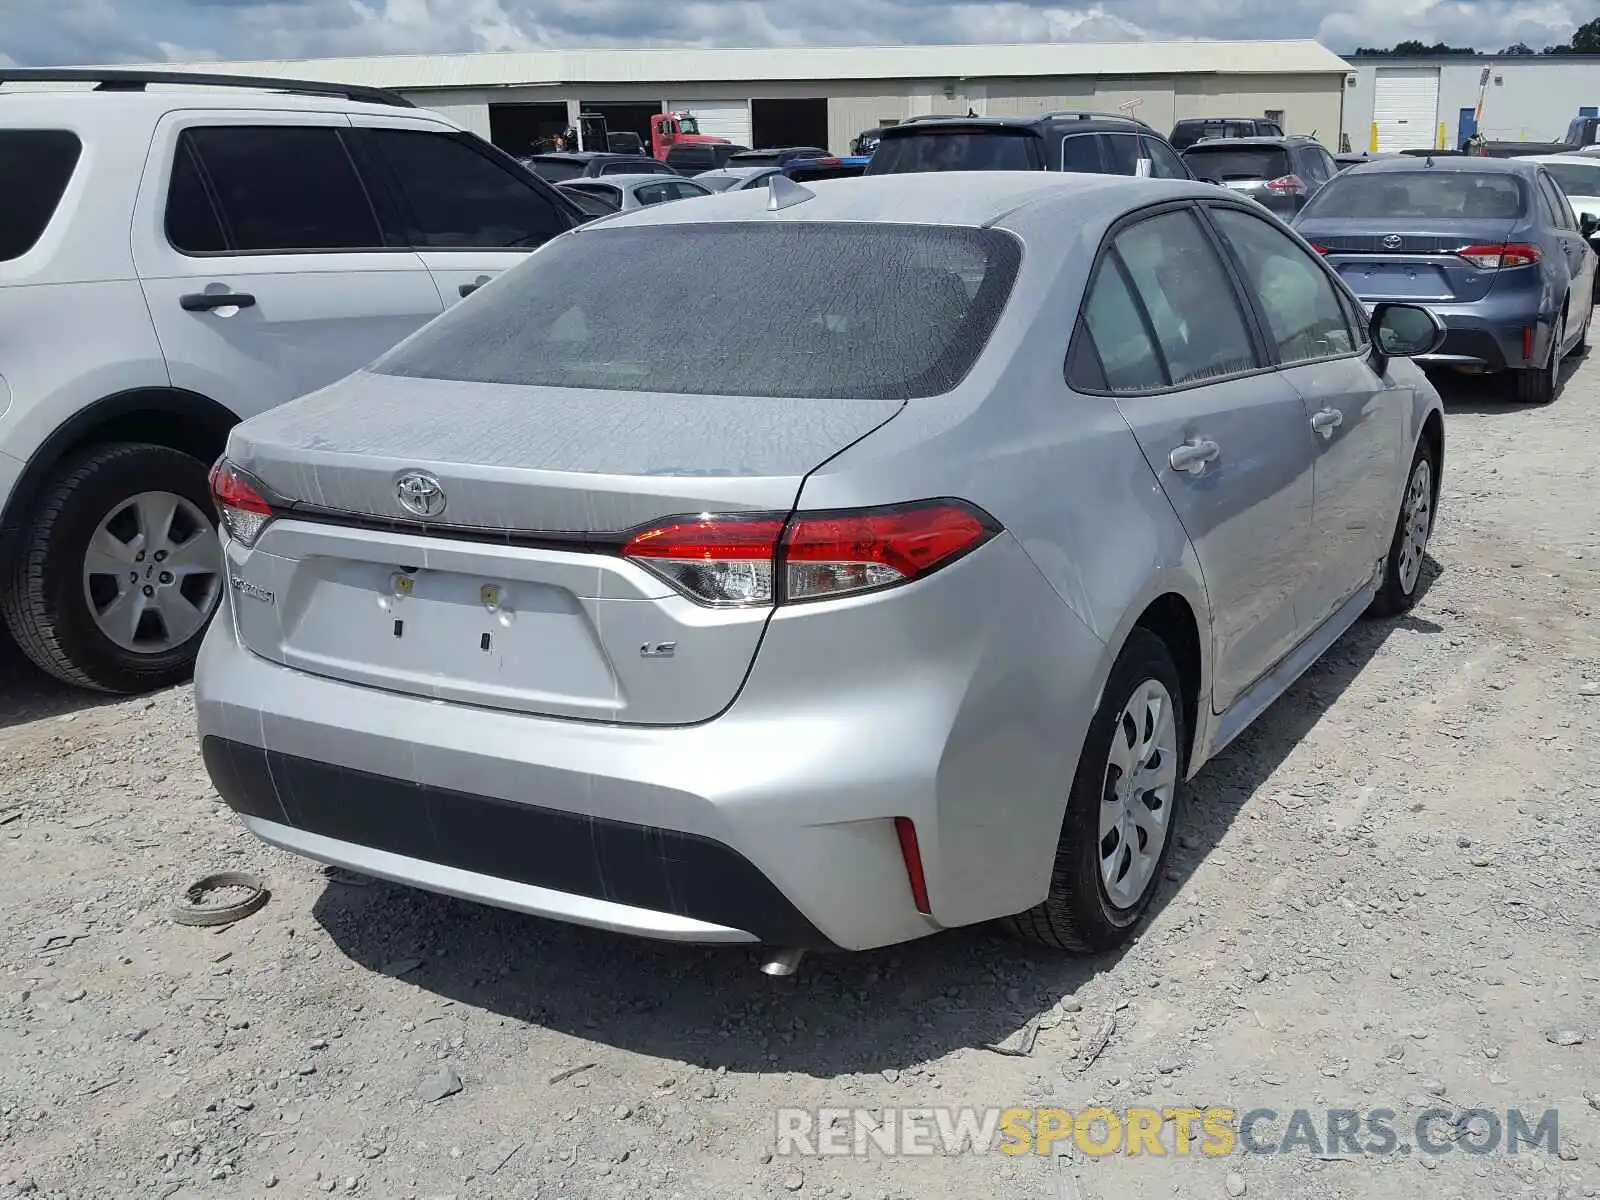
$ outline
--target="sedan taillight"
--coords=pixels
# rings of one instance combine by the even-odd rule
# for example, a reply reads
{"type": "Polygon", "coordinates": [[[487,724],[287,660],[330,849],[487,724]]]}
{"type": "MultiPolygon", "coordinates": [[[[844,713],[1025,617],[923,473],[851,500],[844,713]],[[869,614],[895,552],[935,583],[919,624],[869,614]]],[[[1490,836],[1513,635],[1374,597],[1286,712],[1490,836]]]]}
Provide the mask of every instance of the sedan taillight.
{"type": "Polygon", "coordinates": [[[1494,270],[1535,264],[1540,261],[1541,252],[1536,245],[1517,243],[1504,244],[1475,244],[1464,247],[1457,251],[1457,255],[1481,269],[1494,270]]]}
{"type": "Polygon", "coordinates": [[[225,458],[216,463],[210,475],[211,490],[221,522],[229,535],[247,547],[253,545],[274,515],[273,509],[254,482],[225,458]]]}
{"type": "Polygon", "coordinates": [[[1295,174],[1291,173],[1268,181],[1265,186],[1268,191],[1280,195],[1288,195],[1303,196],[1309,191],[1303,179],[1295,174]]]}
{"type": "Polygon", "coordinates": [[[693,600],[711,606],[759,606],[820,600],[881,590],[924,577],[978,547],[999,531],[989,516],[958,501],[933,501],[882,509],[798,514],[786,521],[776,517],[710,516],[674,519],[640,532],[629,539],[622,552],[693,600]]]}

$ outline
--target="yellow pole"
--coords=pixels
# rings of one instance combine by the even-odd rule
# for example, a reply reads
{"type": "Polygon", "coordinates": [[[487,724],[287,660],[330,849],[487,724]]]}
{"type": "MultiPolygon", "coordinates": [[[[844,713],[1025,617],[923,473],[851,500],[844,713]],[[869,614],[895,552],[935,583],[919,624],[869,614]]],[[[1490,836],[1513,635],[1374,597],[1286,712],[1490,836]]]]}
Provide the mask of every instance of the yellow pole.
{"type": "Polygon", "coordinates": [[[1376,153],[1379,147],[1378,136],[1378,124],[1374,121],[1371,125],[1370,140],[1370,144],[1369,148],[1371,152],[1376,153]]]}
{"type": "Polygon", "coordinates": [[[1441,150],[1446,148],[1446,123],[1440,122],[1438,129],[1438,134],[1436,148],[1441,150]]]}

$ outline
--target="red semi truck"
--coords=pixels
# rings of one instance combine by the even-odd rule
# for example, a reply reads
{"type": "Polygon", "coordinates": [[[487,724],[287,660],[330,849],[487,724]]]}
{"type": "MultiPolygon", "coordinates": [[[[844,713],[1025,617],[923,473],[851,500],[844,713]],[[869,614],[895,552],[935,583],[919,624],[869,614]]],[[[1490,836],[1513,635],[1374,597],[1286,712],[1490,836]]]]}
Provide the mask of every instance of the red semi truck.
{"type": "Polygon", "coordinates": [[[730,144],[728,139],[701,134],[697,121],[691,114],[683,112],[667,112],[651,117],[651,156],[665,162],[669,152],[674,145],[689,144],[730,144]]]}

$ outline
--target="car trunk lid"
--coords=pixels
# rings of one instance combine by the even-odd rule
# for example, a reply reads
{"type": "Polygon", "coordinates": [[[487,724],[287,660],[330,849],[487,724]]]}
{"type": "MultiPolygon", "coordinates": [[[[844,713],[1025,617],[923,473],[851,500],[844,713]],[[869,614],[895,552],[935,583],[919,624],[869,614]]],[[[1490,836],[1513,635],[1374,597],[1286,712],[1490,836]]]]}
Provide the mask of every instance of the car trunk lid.
{"type": "Polygon", "coordinates": [[[618,553],[626,532],[683,513],[790,512],[805,474],[897,414],[903,401],[682,396],[459,382],[363,373],[236,428],[227,458],[259,482],[281,511],[251,550],[232,545],[229,566],[238,634],[252,652],[303,671],[394,691],[543,715],[639,724],[683,724],[709,719],[731,703],[755,654],[769,609],[701,607],[618,553]]]}
{"type": "Polygon", "coordinates": [[[1378,229],[1370,218],[1305,220],[1297,224],[1297,231],[1322,252],[1344,280],[1365,301],[1464,303],[1483,299],[1492,291],[1498,271],[1473,264],[1459,253],[1470,246],[1501,245],[1511,240],[1519,222],[1509,219],[1437,222],[1410,219],[1385,222],[1378,229]]]}

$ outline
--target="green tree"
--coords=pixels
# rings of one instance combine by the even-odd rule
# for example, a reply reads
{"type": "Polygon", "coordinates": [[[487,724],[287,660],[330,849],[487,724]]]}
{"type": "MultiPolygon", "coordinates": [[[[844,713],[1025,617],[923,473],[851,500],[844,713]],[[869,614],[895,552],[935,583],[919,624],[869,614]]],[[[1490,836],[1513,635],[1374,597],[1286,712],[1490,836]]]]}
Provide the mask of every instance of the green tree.
{"type": "Polygon", "coordinates": [[[1521,56],[1534,55],[1535,51],[1524,42],[1516,42],[1500,51],[1501,56],[1521,56]]]}
{"type": "Polygon", "coordinates": [[[1570,44],[1572,52],[1583,54],[1600,54],[1600,16],[1580,26],[1575,32],[1570,44]]]}

